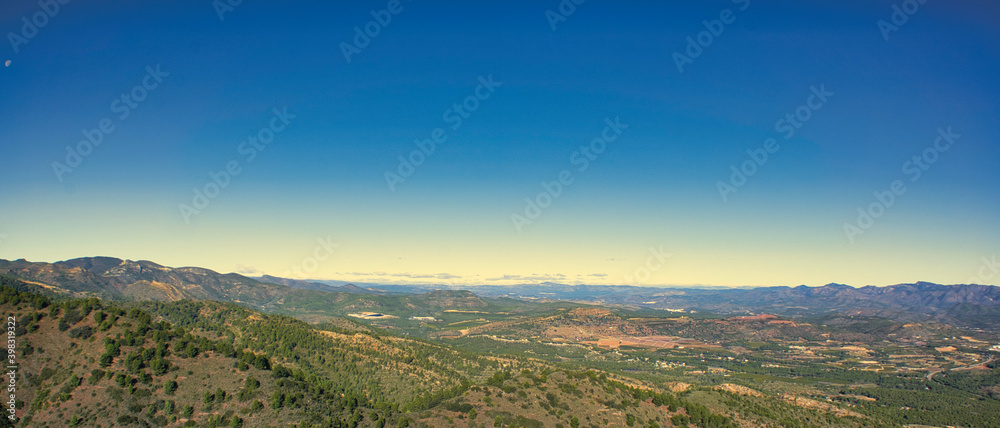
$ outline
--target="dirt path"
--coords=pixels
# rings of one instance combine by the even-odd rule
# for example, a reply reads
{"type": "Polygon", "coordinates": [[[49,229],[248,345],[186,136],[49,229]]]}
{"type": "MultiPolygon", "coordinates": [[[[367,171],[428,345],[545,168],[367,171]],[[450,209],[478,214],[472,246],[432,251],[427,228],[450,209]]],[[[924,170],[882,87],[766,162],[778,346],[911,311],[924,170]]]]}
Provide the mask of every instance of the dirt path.
{"type": "MultiPolygon", "coordinates": [[[[994,356],[987,360],[988,361],[953,368],[946,371],[958,371],[971,370],[977,368],[981,366],[985,366],[997,360],[999,358],[994,356]]],[[[932,381],[934,375],[940,373],[945,372],[945,370],[941,368],[936,368],[938,369],[930,371],[926,376],[927,381],[932,381]]]]}

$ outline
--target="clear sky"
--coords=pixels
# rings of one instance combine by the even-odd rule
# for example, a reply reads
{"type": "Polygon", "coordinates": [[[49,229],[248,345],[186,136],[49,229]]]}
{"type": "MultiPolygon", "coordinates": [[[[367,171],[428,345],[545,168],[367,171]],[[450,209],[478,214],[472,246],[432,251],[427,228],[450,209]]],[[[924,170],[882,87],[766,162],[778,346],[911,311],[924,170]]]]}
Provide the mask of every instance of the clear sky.
{"type": "Polygon", "coordinates": [[[100,255],[241,273],[390,283],[499,284],[542,282],[657,285],[882,285],[918,281],[998,284],[1000,114],[1000,4],[993,1],[855,1],[783,2],[733,1],[663,2],[553,1],[245,2],[207,1],[83,2],[7,1],[0,9],[0,28],[6,35],[0,61],[0,258],[50,261],[100,255]]]}

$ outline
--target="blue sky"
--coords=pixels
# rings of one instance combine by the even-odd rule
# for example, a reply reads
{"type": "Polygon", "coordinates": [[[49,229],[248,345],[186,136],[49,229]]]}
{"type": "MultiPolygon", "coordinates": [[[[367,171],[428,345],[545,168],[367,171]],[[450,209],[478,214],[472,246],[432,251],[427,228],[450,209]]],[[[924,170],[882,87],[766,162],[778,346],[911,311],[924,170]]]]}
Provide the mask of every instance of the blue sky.
{"type": "Polygon", "coordinates": [[[234,271],[368,282],[502,284],[551,280],[566,283],[676,285],[822,285],[831,281],[859,286],[918,281],[999,283],[994,270],[1000,227],[998,225],[1000,38],[993,22],[1000,6],[987,2],[926,2],[885,38],[877,22],[892,22],[894,7],[905,2],[857,1],[821,3],[734,1],[649,4],[645,2],[584,2],[552,27],[545,11],[559,12],[560,2],[244,2],[224,11],[221,19],[212,2],[71,2],[48,14],[39,2],[17,1],[0,10],[0,26],[9,42],[0,49],[0,258],[54,261],[94,254],[234,271]],[[408,157],[440,127],[445,138],[404,181],[387,185],[386,172],[399,173],[399,156],[408,157]],[[77,147],[105,118],[114,129],[68,173],[67,149],[77,147]],[[706,30],[704,22],[722,29],[680,73],[674,59],[706,30]],[[753,161],[747,150],[759,152],[772,137],[779,147],[735,186],[732,169],[753,161]],[[212,191],[212,176],[233,163],[239,171],[194,214],[196,191],[212,191]],[[628,125],[598,154],[579,151],[604,133],[608,120],[628,125]],[[355,27],[379,32],[346,60],[343,43],[354,44],[355,27]],[[775,127],[788,114],[809,115],[790,139],[775,127]],[[556,181],[564,170],[572,181],[552,198],[541,184],[556,181]],[[248,137],[274,135],[250,161],[248,137]],[[455,103],[476,107],[455,128],[455,103]],[[914,155],[934,159],[915,181],[914,155]],[[940,130],[951,128],[954,142],[934,144],[940,130]],[[906,191],[879,202],[898,179],[906,191]],[[525,200],[550,201],[538,214],[525,200]],[[372,10],[391,19],[385,26],[373,22],[372,10]],[[481,81],[491,79],[500,86],[478,90],[481,81]],[[34,33],[24,23],[45,18],[34,33]],[[831,95],[810,99],[816,87],[831,95]],[[120,100],[126,92],[144,99],[120,100]]]}

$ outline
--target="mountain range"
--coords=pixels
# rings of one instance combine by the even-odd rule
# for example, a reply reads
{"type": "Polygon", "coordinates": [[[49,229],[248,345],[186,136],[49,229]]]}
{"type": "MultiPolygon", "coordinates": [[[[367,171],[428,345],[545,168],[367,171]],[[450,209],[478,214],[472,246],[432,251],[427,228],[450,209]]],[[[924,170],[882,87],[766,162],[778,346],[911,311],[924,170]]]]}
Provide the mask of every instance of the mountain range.
{"type": "Polygon", "coordinates": [[[17,277],[43,288],[58,289],[79,296],[89,295],[123,299],[173,301],[186,299],[231,302],[257,309],[287,314],[319,321],[324,316],[342,316],[351,311],[395,309],[405,315],[420,315],[422,308],[447,306],[462,307],[483,307],[493,300],[532,302],[565,301],[621,307],[636,310],[664,310],[687,313],[707,312],[723,315],[768,313],[794,317],[820,316],[832,313],[882,317],[903,321],[937,320],[964,327],[989,329],[1000,324],[1000,287],[974,284],[946,285],[921,282],[880,287],[868,286],[857,288],[841,284],[830,284],[818,287],[699,288],[683,287],[672,288],[592,285],[571,285],[551,283],[498,286],[481,285],[469,286],[354,284],[341,282],[309,281],[268,276],[253,278],[233,273],[224,274],[198,267],[171,268],[149,261],[134,261],[108,257],[85,257],[52,263],[0,260],[0,273],[17,277]]]}
{"type": "Polygon", "coordinates": [[[552,284],[456,288],[428,286],[334,283],[274,277],[253,278],[194,267],[171,268],[152,262],[93,256],[53,263],[0,260],[0,308],[14,320],[12,357],[19,361],[14,407],[21,426],[349,426],[588,427],[614,426],[732,428],[737,426],[790,427],[996,426],[1000,378],[997,286],[922,283],[856,288],[836,283],[820,287],[702,288],[660,288],[552,284]]]}

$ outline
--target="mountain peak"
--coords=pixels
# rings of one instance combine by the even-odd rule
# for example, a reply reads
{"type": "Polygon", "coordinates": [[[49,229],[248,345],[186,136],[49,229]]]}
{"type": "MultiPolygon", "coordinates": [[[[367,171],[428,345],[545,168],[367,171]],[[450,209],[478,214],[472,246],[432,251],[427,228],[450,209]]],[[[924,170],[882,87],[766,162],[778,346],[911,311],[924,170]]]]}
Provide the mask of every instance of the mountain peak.
{"type": "Polygon", "coordinates": [[[53,265],[70,268],[74,267],[101,274],[125,262],[126,261],[118,258],[99,256],[97,257],[88,257],[76,258],[53,263],[53,265]]]}

